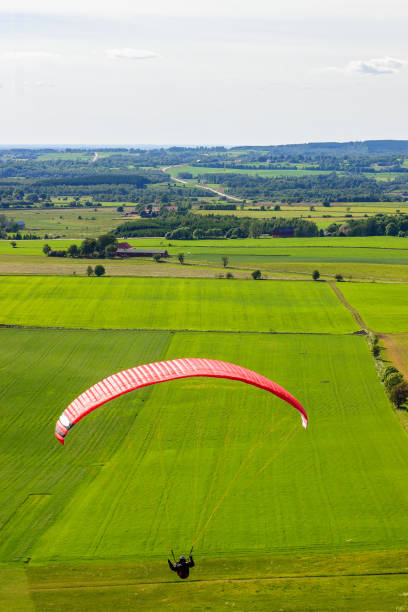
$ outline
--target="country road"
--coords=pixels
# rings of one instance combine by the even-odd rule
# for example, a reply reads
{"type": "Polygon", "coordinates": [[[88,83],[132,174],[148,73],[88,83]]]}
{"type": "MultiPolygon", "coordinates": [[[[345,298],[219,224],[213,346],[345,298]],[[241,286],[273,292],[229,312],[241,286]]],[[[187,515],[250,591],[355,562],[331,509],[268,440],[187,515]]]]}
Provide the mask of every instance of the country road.
{"type": "MultiPolygon", "coordinates": [[[[170,178],[175,181],[183,184],[192,186],[203,189],[209,191],[233,201],[238,202],[242,202],[242,199],[227,194],[223,192],[207,186],[196,183],[190,183],[189,181],[176,178],[170,175],[170,178]]],[[[176,166],[167,166],[160,169],[165,173],[170,168],[178,167],[176,166]]],[[[183,167],[184,163],[179,166],[183,167]]]]}

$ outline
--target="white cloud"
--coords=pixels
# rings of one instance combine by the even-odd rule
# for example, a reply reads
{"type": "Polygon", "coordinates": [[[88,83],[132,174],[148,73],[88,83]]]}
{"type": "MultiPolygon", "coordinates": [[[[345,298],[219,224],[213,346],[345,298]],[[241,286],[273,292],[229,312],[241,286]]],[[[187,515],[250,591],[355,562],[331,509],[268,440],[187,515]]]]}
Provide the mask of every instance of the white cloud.
{"type": "Polygon", "coordinates": [[[53,83],[46,81],[40,80],[36,80],[38,81],[26,81],[24,82],[24,86],[30,88],[51,88],[55,86],[53,83]]]}
{"type": "Polygon", "coordinates": [[[406,60],[389,57],[385,57],[383,58],[375,58],[367,60],[352,60],[344,67],[328,67],[323,71],[337,72],[353,74],[376,75],[396,74],[408,65],[408,61],[406,60]]]}
{"type": "Polygon", "coordinates": [[[4,52],[1,56],[2,59],[8,60],[12,60],[41,59],[56,59],[61,58],[59,54],[42,51],[11,51],[9,52],[4,52]]]}
{"type": "Polygon", "coordinates": [[[156,59],[160,56],[155,52],[148,50],[143,49],[125,48],[118,48],[114,49],[108,49],[104,51],[109,59],[118,59],[135,60],[156,59]]]}
{"type": "Polygon", "coordinates": [[[397,73],[407,65],[408,61],[389,57],[380,58],[367,60],[359,60],[351,61],[346,68],[348,72],[353,72],[372,75],[391,74],[397,73]]]}

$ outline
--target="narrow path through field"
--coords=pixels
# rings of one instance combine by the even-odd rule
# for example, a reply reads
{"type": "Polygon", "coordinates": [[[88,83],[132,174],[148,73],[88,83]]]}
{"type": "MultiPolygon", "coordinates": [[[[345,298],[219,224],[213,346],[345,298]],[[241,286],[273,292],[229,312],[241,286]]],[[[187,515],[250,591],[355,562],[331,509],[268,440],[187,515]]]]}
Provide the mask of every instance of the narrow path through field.
{"type": "MultiPolygon", "coordinates": [[[[170,175],[171,180],[187,185],[203,189],[214,193],[218,195],[237,202],[242,202],[242,199],[227,194],[223,192],[207,186],[206,185],[202,185],[198,183],[191,183],[186,180],[179,179],[170,175]]],[[[170,168],[175,167],[174,166],[169,166],[161,168],[164,173],[170,168]]],[[[184,164],[180,164],[180,168],[184,166],[184,164]]]]}
{"type": "Polygon", "coordinates": [[[351,313],[353,317],[357,323],[361,328],[366,330],[371,331],[357,310],[348,302],[343,294],[335,283],[331,281],[327,281],[329,285],[332,289],[338,298],[343,304],[351,313]]]}

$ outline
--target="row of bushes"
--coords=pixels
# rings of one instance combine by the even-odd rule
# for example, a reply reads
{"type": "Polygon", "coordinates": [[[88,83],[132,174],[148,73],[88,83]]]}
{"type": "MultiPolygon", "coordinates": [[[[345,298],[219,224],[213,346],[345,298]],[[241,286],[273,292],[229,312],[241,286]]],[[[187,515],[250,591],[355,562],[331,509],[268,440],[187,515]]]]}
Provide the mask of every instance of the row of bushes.
{"type": "Polygon", "coordinates": [[[399,409],[403,408],[408,400],[408,382],[404,380],[403,374],[394,366],[386,363],[381,357],[381,350],[378,337],[374,333],[369,333],[368,340],[372,354],[375,360],[376,369],[379,377],[384,386],[386,391],[394,405],[399,409]]]}

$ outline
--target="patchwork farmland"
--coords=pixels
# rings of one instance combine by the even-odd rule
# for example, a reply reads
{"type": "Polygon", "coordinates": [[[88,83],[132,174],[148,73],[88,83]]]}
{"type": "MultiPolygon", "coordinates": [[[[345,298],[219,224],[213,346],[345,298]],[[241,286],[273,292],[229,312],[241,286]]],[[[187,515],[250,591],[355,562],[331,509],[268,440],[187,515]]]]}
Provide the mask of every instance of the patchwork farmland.
{"type": "MultiPolygon", "coordinates": [[[[365,337],[354,333],[361,328],[327,283],[276,281],[267,282],[187,279],[34,277],[10,276],[1,278],[1,325],[0,349],[2,457],[1,525],[2,606],[9,609],[47,610],[60,606],[68,586],[71,610],[134,606],[150,611],[160,604],[172,610],[181,603],[214,609],[226,601],[263,610],[272,602],[295,609],[340,609],[332,592],[342,595],[345,608],[388,609],[399,601],[407,558],[408,456],[407,435],[393,411],[375,370],[365,337]],[[64,449],[56,443],[52,430],[59,413],[81,391],[112,372],[151,361],[201,355],[239,363],[273,378],[300,398],[310,416],[310,429],[303,431],[298,415],[277,399],[243,384],[219,380],[189,379],[136,391],[101,408],[72,430],[64,449]],[[186,590],[175,593],[165,562],[170,548],[187,553],[194,542],[197,565],[186,590]]],[[[402,293],[404,285],[338,284],[348,301],[358,307],[371,325],[370,315],[353,289],[376,289],[377,308],[388,308],[388,287],[402,293]]],[[[399,317],[393,326],[403,326],[399,317]]]]}

